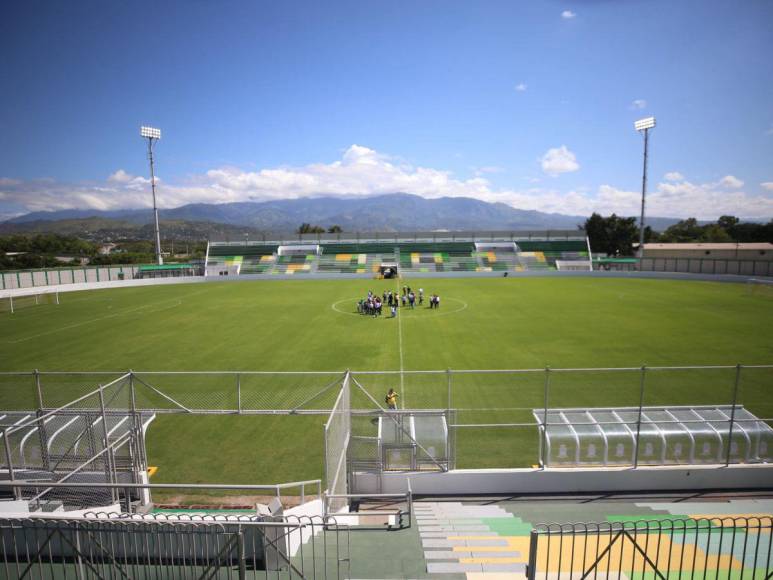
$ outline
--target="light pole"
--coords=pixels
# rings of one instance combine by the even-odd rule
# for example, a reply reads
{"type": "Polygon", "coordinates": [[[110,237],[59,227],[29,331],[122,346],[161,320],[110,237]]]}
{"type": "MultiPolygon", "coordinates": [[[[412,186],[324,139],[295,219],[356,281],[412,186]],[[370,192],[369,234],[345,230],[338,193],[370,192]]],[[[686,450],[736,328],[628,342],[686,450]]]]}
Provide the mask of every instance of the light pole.
{"type": "Polygon", "coordinates": [[[642,267],[642,260],[644,256],[645,208],[645,204],[647,180],[648,143],[649,130],[655,127],[656,124],[655,117],[649,117],[635,121],[635,130],[644,134],[644,154],[643,167],[642,190],[640,225],[640,240],[638,252],[639,264],[640,271],[642,267]]]}
{"type": "Polygon", "coordinates": [[[159,129],[146,126],[142,126],[140,131],[141,137],[146,138],[148,142],[148,154],[150,166],[151,185],[152,193],[154,217],[155,248],[156,250],[156,264],[162,265],[163,261],[161,249],[158,210],[156,200],[153,149],[154,141],[160,140],[161,136],[161,131],[159,129]]]}

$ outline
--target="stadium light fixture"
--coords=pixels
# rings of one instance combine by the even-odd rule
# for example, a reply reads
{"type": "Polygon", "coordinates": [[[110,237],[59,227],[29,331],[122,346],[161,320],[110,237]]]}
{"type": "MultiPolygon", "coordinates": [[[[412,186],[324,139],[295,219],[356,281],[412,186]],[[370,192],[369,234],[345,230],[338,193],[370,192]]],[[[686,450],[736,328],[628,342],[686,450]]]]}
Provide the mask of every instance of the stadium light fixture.
{"type": "Polygon", "coordinates": [[[649,117],[635,121],[634,125],[636,132],[643,132],[644,138],[644,153],[643,166],[642,189],[640,225],[640,235],[638,252],[639,264],[639,269],[641,270],[644,253],[645,212],[645,207],[647,180],[648,146],[649,130],[656,126],[656,122],[655,117],[649,117]]]}
{"type": "Polygon", "coordinates": [[[635,121],[635,129],[638,131],[654,128],[656,125],[656,121],[654,117],[650,117],[642,119],[635,121]]]}
{"type": "Polygon", "coordinates": [[[142,126],[140,133],[142,137],[146,138],[161,139],[161,133],[160,129],[155,128],[147,126],[142,126]]]}
{"type": "Polygon", "coordinates": [[[141,137],[147,139],[148,143],[148,155],[150,166],[150,173],[154,216],[155,236],[156,262],[159,266],[163,264],[163,259],[161,251],[160,235],[158,211],[156,200],[153,149],[154,141],[160,140],[161,136],[160,129],[147,126],[141,126],[140,131],[141,137]]]}

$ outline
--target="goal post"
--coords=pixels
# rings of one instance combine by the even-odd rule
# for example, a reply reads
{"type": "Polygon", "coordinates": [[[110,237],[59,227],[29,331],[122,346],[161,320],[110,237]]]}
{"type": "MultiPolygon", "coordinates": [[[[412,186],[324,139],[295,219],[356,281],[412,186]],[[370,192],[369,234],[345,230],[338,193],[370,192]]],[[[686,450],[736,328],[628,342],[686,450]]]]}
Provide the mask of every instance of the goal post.
{"type": "Polygon", "coordinates": [[[556,270],[563,271],[592,271],[592,262],[589,260],[555,260],[556,270]]]}
{"type": "Polygon", "coordinates": [[[773,278],[768,279],[760,278],[751,278],[747,280],[747,290],[749,295],[755,295],[769,297],[773,298],[773,278]]]}
{"type": "Polygon", "coordinates": [[[53,291],[41,292],[34,292],[15,294],[0,295],[0,313],[6,312],[12,314],[24,309],[31,307],[45,305],[60,305],[59,291],[53,291]]]}

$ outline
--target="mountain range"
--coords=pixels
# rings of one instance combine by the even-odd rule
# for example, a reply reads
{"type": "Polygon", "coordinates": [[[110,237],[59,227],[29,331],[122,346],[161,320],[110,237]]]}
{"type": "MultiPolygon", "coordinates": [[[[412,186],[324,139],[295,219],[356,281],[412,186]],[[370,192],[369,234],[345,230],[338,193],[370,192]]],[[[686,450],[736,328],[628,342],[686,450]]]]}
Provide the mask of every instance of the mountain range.
{"type": "MultiPolygon", "coordinates": [[[[404,193],[394,193],[368,197],[322,197],[256,202],[239,202],[219,204],[196,203],[159,211],[163,221],[190,222],[202,222],[247,228],[251,231],[274,232],[295,232],[300,224],[305,223],[327,227],[338,224],[345,232],[360,231],[506,230],[576,229],[584,223],[587,216],[569,215],[517,209],[502,203],[490,203],[465,197],[446,197],[431,199],[404,193]]],[[[89,218],[93,227],[97,222],[102,229],[140,227],[152,222],[152,212],[146,209],[98,211],[86,209],[31,213],[0,223],[0,233],[31,231],[56,231],[64,224],[76,225],[72,222],[89,218]]],[[[651,218],[648,222],[655,230],[662,230],[679,220],[675,218],[651,218]]]]}

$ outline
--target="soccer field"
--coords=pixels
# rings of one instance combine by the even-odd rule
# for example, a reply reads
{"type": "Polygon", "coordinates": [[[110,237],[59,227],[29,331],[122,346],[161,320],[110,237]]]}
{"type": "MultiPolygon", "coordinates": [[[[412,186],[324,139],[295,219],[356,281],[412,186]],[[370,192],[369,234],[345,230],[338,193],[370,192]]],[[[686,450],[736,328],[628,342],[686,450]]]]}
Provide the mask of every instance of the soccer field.
{"type": "MultiPolygon", "coordinates": [[[[115,289],[61,294],[61,304],[38,306],[0,315],[0,370],[87,371],[261,370],[292,371],[495,369],[701,365],[765,364],[773,362],[773,299],[750,293],[744,284],[626,279],[509,277],[480,279],[335,280],[232,282],[115,289]],[[441,309],[404,309],[396,319],[357,316],[355,302],[370,290],[396,289],[403,284],[441,295],[441,309]]],[[[160,415],[149,429],[148,450],[151,464],[160,468],[153,482],[269,483],[322,476],[322,416],[228,416],[160,415]]],[[[542,376],[467,375],[454,379],[453,406],[460,409],[458,420],[463,423],[528,421],[531,408],[542,406],[542,376]]],[[[514,434],[510,428],[468,430],[458,438],[458,467],[531,465],[536,457],[536,432],[514,434]]],[[[557,375],[551,384],[551,406],[635,405],[638,401],[638,373],[631,373],[614,380],[595,372],[580,376],[557,375]]],[[[731,398],[734,370],[661,375],[649,381],[647,404],[728,404],[731,398]]],[[[387,386],[395,386],[405,407],[444,407],[446,378],[399,374],[362,379],[380,401],[387,386]]],[[[738,399],[760,416],[773,417],[772,372],[746,374],[738,399]]],[[[5,377],[0,384],[0,408],[32,408],[35,403],[31,380],[5,377]]],[[[94,386],[46,377],[46,393],[62,403],[94,386]]],[[[267,381],[251,388],[271,391],[272,385],[267,381]]]]}

